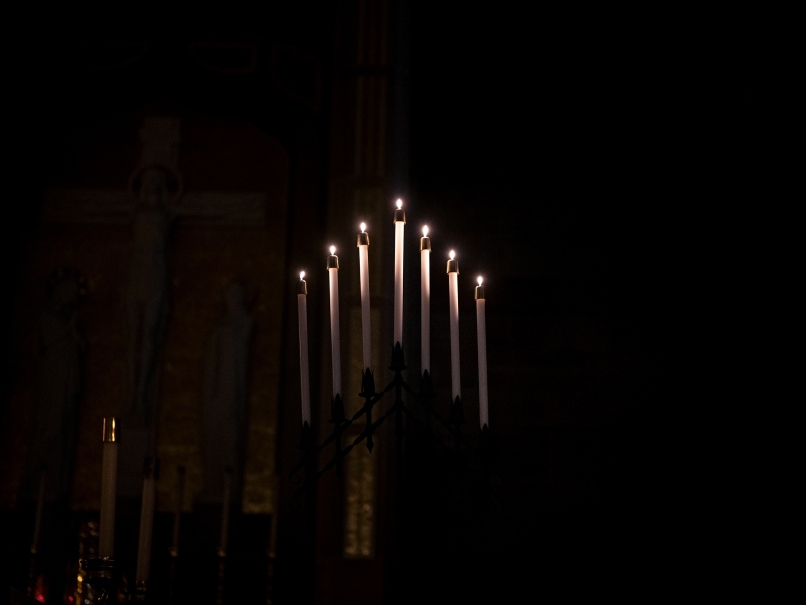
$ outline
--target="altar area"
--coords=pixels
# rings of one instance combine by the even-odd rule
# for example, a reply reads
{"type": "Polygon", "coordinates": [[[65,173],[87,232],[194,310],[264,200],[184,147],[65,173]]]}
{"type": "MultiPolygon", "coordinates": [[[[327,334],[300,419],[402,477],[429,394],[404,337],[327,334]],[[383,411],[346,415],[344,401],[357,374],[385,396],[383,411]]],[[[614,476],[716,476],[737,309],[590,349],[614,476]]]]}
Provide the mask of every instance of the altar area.
{"type": "Polygon", "coordinates": [[[210,36],[154,27],[141,35],[67,42],[54,31],[23,66],[36,76],[21,101],[14,200],[23,211],[10,229],[6,388],[0,436],[0,516],[10,586],[42,603],[77,603],[89,597],[92,570],[80,566],[111,548],[120,599],[143,597],[153,603],[392,603],[501,600],[524,589],[548,599],[558,591],[622,593],[668,571],[651,556],[683,519],[659,522],[676,497],[661,459],[672,395],[658,384],[671,325],[655,253],[672,195],[667,185],[676,155],[665,149],[677,126],[668,120],[671,101],[653,97],[643,85],[644,59],[614,47],[596,28],[533,32],[523,20],[494,10],[489,21],[458,7],[432,11],[403,2],[349,1],[275,6],[271,18],[238,16],[244,31],[210,36]],[[105,480],[114,528],[111,547],[102,528],[105,480]],[[110,417],[116,420],[114,441],[102,428],[110,417]],[[114,442],[114,474],[104,468],[114,442]]]}

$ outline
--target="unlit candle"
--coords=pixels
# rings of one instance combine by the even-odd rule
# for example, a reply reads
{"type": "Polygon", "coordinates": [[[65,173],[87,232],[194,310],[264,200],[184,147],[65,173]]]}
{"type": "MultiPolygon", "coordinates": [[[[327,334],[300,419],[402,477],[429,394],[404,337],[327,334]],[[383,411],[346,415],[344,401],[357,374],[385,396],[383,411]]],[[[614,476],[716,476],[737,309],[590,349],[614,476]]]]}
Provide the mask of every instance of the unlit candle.
{"type": "Polygon", "coordinates": [[[41,524],[44,502],[44,495],[47,472],[44,467],[41,471],[38,491],[37,504],[35,515],[34,528],[30,551],[32,554],[36,554],[38,547],[41,524]]]}
{"type": "Polygon", "coordinates": [[[108,417],[103,420],[102,472],[99,541],[99,557],[113,557],[114,548],[116,484],[118,449],[118,439],[116,421],[116,417],[108,417]]]}
{"type": "Polygon", "coordinates": [[[174,519],[172,541],[169,551],[172,557],[177,557],[179,553],[179,544],[182,507],[184,499],[185,483],[185,467],[181,465],[177,467],[177,498],[175,504],[174,519]]]}
{"type": "Polygon", "coordinates": [[[226,471],[224,479],[224,488],[222,502],[222,507],[220,533],[218,552],[219,557],[226,557],[228,541],[228,531],[231,493],[232,471],[229,467],[226,471]]]}
{"type": "Polygon", "coordinates": [[[148,582],[150,566],[150,559],[152,544],[154,508],[155,498],[155,484],[157,472],[156,467],[157,463],[154,458],[150,457],[144,461],[143,489],[141,509],[136,574],[136,583],[148,582]]]}

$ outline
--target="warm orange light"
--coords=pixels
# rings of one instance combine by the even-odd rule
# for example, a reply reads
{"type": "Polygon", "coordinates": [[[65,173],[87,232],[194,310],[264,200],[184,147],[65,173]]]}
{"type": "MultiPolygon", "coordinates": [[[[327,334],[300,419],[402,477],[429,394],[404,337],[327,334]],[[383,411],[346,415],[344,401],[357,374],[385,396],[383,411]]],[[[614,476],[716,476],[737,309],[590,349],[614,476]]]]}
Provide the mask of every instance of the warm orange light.
{"type": "Polygon", "coordinates": [[[303,280],[305,275],[305,273],[306,272],[302,271],[300,273],[300,280],[303,280]]]}
{"type": "Polygon", "coordinates": [[[330,251],[331,255],[335,255],[336,247],[334,246],[330,246],[330,251]]]}
{"type": "Polygon", "coordinates": [[[427,237],[428,233],[428,226],[424,226],[423,229],[423,236],[426,237],[427,237]]]}
{"type": "Polygon", "coordinates": [[[360,225],[360,228],[362,233],[366,231],[366,225],[363,221],[360,225]]]}
{"type": "Polygon", "coordinates": [[[454,260],[455,256],[455,253],[452,249],[449,254],[450,260],[454,260]]]}
{"type": "Polygon", "coordinates": [[[480,285],[481,287],[483,280],[483,279],[480,275],[477,279],[479,287],[480,285]]]}
{"type": "Polygon", "coordinates": [[[402,200],[400,199],[398,199],[396,203],[397,204],[397,208],[400,209],[402,208],[402,200]]]}

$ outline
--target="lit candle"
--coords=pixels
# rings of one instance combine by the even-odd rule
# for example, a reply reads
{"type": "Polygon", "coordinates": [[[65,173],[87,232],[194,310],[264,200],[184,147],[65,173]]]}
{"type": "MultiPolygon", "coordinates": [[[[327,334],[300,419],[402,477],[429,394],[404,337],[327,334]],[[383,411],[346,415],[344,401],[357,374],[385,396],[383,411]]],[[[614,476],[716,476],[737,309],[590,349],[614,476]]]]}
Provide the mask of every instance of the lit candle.
{"type": "Polygon", "coordinates": [[[362,222],[360,226],[362,232],[358,234],[357,245],[359,252],[360,280],[362,319],[363,353],[363,364],[365,370],[370,368],[371,364],[370,313],[369,278],[368,257],[369,237],[366,231],[366,225],[362,222]]]}
{"type": "Polygon", "coordinates": [[[331,254],[327,260],[327,268],[329,276],[330,296],[330,313],[331,335],[333,386],[333,396],[334,400],[341,392],[340,338],[339,325],[338,275],[338,271],[339,267],[338,258],[335,254],[336,247],[331,245],[330,250],[331,254]]]}
{"type": "Polygon", "coordinates": [[[460,372],[459,331],[458,294],[458,262],[455,258],[455,253],[452,249],[450,252],[450,259],[447,264],[447,272],[449,280],[449,301],[450,323],[451,359],[452,399],[453,402],[458,396],[461,400],[460,383],[460,372]]]}
{"type": "Polygon", "coordinates": [[[118,449],[118,437],[115,417],[105,417],[103,421],[102,479],[101,486],[101,499],[99,537],[99,557],[113,557],[114,544],[116,484],[118,449]]]}
{"type": "Polygon", "coordinates": [[[403,315],[403,243],[405,220],[405,213],[402,209],[402,200],[397,199],[397,208],[394,213],[395,235],[395,254],[394,277],[394,344],[400,343],[402,349],[403,315]]]}
{"type": "Polygon", "coordinates": [[[489,427],[488,412],[487,360],[486,341],[485,298],[485,290],[483,284],[483,279],[479,275],[478,280],[478,285],[475,289],[475,294],[477,317],[478,362],[479,382],[479,405],[480,427],[483,430],[485,426],[489,427]]]}
{"type": "Polygon", "coordinates": [[[224,480],[224,489],[223,494],[220,533],[218,552],[219,557],[226,557],[228,538],[228,530],[231,494],[231,488],[232,470],[229,466],[226,470],[224,480]]]}
{"type": "Polygon", "coordinates": [[[423,236],[420,241],[421,271],[421,360],[422,372],[430,371],[430,261],[431,245],[428,236],[428,226],[423,226],[423,236]]]}
{"type": "Polygon", "coordinates": [[[300,274],[300,279],[297,292],[298,305],[299,327],[300,369],[302,421],[304,427],[305,424],[311,425],[310,399],[310,390],[308,348],[307,311],[307,285],[304,279],[305,273],[303,270],[300,274]]]}
{"type": "Polygon", "coordinates": [[[139,584],[148,582],[150,566],[150,559],[152,543],[154,509],[155,497],[155,482],[157,474],[157,461],[152,457],[147,457],[144,462],[143,487],[140,522],[136,575],[136,582],[139,584]]]}

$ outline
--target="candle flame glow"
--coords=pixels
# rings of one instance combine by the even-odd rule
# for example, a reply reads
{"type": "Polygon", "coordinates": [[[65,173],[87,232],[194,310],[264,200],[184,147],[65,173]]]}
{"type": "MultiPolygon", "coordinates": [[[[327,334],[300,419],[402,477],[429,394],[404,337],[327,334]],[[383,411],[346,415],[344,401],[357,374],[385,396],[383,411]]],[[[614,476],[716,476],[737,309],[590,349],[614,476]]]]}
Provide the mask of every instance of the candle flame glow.
{"type": "Polygon", "coordinates": [[[479,287],[480,285],[481,287],[483,280],[483,279],[480,275],[477,279],[479,287]]]}
{"type": "Polygon", "coordinates": [[[449,254],[450,260],[454,260],[455,256],[455,253],[452,249],[449,254]]]}
{"type": "Polygon", "coordinates": [[[397,208],[400,209],[402,208],[402,200],[400,199],[398,199],[396,203],[397,204],[397,208]]]}
{"type": "Polygon", "coordinates": [[[300,273],[300,280],[303,280],[305,275],[305,273],[306,272],[302,271],[300,273]]]}
{"type": "Polygon", "coordinates": [[[428,233],[428,226],[424,226],[423,229],[423,236],[426,237],[427,237],[428,233]]]}
{"type": "Polygon", "coordinates": [[[363,221],[360,225],[360,228],[362,233],[366,231],[366,225],[363,221]]]}
{"type": "Polygon", "coordinates": [[[330,251],[331,255],[335,255],[336,247],[334,246],[330,246],[330,251]]]}

